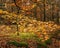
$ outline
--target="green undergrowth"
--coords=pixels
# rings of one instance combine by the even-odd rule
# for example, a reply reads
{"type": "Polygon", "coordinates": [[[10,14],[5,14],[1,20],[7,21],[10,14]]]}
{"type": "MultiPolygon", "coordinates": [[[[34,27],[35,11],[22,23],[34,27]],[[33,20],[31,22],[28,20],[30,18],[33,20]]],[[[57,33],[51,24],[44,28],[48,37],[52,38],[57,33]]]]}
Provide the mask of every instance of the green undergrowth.
{"type": "MultiPolygon", "coordinates": [[[[7,44],[10,45],[10,44],[15,46],[18,47],[23,47],[28,48],[28,43],[23,41],[22,42],[12,41],[8,41],[7,44]]],[[[50,46],[51,42],[51,39],[46,40],[44,43],[42,43],[40,42],[36,44],[37,46],[37,48],[48,48],[47,45],[49,44],[50,46]]]]}
{"type": "Polygon", "coordinates": [[[42,47],[47,48],[47,45],[49,45],[53,42],[52,41],[51,39],[46,40],[44,43],[42,43],[40,38],[39,38],[33,33],[19,33],[19,35],[16,34],[18,33],[13,34],[12,32],[10,35],[11,38],[18,38],[22,40],[22,42],[16,42],[15,40],[13,41],[9,41],[8,44],[11,44],[17,46],[17,47],[20,46],[20,47],[25,46],[27,48],[28,48],[28,43],[24,41],[27,41],[27,39],[36,40],[37,42],[37,48],[44,48],[42,47]]]}
{"type": "Polygon", "coordinates": [[[49,45],[53,42],[51,41],[53,40],[49,39],[44,42],[45,43],[38,42],[37,47],[38,48],[48,48],[47,45],[49,45]]]}
{"type": "Polygon", "coordinates": [[[38,37],[33,33],[27,33],[29,32],[25,33],[20,33],[20,31],[18,36],[17,33],[13,33],[15,34],[11,33],[10,36],[12,38],[16,38],[25,39],[23,40],[28,39],[36,39],[38,37]]]}

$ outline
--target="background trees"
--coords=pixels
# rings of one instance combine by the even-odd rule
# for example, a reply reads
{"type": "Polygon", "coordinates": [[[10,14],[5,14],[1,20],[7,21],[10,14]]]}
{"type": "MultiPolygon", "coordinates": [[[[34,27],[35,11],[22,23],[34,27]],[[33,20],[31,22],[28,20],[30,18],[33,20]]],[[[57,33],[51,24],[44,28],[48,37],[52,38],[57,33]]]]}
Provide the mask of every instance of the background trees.
{"type": "Polygon", "coordinates": [[[21,15],[21,13],[27,16],[30,16],[36,18],[37,20],[46,21],[53,21],[57,23],[60,23],[59,19],[60,21],[60,14],[59,16],[60,12],[59,14],[60,11],[59,7],[60,9],[59,0],[55,1],[57,0],[24,0],[26,1],[22,0],[6,0],[2,1],[4,0],[0,1],[1,3],[0,4],[0,8],[2,8],[4,10],[8,10],[6,11],[17,13],[18,11],[21,15]],[[30,5],[27,5],[28,4],[30,5]],[[5,8],[6,9],[4,9],[4,8],[5,8]]]}

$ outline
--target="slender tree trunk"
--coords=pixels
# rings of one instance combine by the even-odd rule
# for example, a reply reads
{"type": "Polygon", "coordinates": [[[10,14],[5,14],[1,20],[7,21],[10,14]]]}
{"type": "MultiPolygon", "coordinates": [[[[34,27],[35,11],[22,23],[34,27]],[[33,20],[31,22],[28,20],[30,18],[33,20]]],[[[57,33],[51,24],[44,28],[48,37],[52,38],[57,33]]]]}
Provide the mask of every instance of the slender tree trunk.
{"type": "MultiPolygon", "coordinates": [[[[16,18],[17,25],[16,23],[17,27],[17,35],[19,35],[18,24],[18,15],[16,18]]],[[[17,8],[17,14],[19,14],[19,12],[20,8],[16,5],[16,0],[14,0],[14,2],[17,8]]]]}
{"type": "Polygon", "coordinates": [[[45,7],[45,0],[44,1],[44,20],[42,21],[45,21],[46,17],[45,10],[46,12],[45,7]]]}

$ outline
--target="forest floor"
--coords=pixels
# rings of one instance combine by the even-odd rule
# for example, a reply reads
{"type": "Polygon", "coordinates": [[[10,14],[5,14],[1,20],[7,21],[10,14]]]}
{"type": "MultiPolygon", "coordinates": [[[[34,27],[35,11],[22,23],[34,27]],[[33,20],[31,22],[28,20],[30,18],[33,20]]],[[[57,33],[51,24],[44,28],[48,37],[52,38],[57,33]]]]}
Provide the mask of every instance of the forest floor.
{"type": "MultiPolygon", "coordinates": [[[[25,32],[21,33],[23,32],[19,33],[19,36],[17,36],[17,32],[14,30],[16,32],[8,32],[10,33],[6,32],[1,32],[0,35],[0,48],[26,48],[24,47],[17,47],[13,45],[8,45],[7,43],[8,41],[12,41],[23,42],[21,41],[28,43],[28,48],[38,48],[40,47],[37,47],[37,43],[34,37],[34,34],[32,33],[23,33],[25,32]],[[22,39],[24,40],[21,40],[22,39]]],[[[50,48],[60,48],[60,40],[56,39],[57,38],[52,38],[52,42],[49,46],[47,43],[47,47],[50,48]]],[[[4,25],[0,26],[0,30],[2,30],[3,26],[4,25]]],[[[45,48],[46,47],[42,47],[40,48],[45,48]]],[[[3,28],[5,29],[7,28],[3,28]]],[[[4,30],[6,31],[8,30],[4,30]]]]}

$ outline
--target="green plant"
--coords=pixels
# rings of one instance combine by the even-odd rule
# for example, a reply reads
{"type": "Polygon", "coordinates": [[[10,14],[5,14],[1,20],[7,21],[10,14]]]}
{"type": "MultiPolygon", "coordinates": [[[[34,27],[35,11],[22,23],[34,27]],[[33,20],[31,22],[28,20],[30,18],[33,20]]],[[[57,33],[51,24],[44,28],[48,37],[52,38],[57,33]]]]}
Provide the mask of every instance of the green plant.
{"type": "Polygon", "coordinates": [[[9,45],[11,44],[16,46],[19,47],[24,47],[28,48],[28,44],[25,42],[19,42],[19,43],[15,41],[10,41],[6,43],[9,45]]]}
{"type": "Polygon", "coordinates": [[[37,46],[37,48],[47,48],[47,44],[45,43],[38,43],[37,46]]]}
{"type": "Polygon", "coordinates": [[[44,42],[48,45],[50,45],[52,42],[51,38],[47,40],[44,42]]]}

